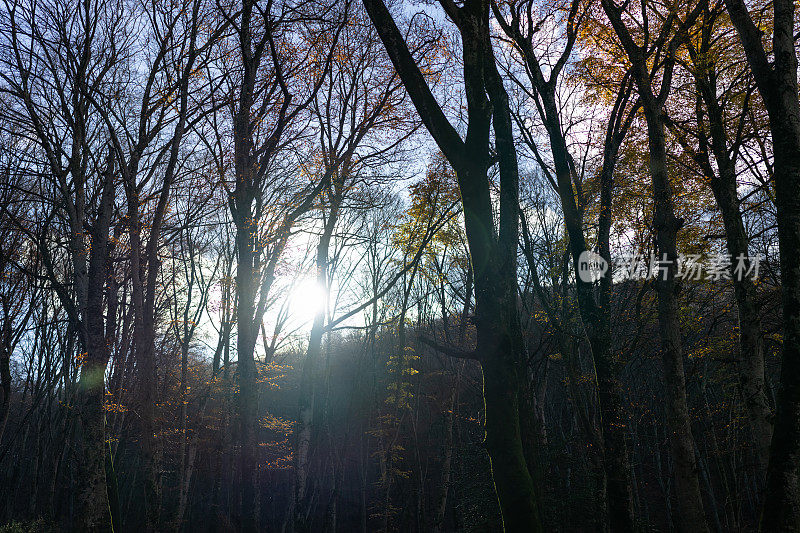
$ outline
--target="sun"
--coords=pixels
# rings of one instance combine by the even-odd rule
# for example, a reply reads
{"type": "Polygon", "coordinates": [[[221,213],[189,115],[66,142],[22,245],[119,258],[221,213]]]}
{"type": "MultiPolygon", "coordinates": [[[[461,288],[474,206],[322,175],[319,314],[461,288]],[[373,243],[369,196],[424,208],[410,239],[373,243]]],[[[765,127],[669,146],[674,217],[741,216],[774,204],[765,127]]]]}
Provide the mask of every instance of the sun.
{"type": "Polygon", "coordinates": [[[318,313],[324,310],[327,298],[327,294],[323,286],[318,283],[314,278],[306,278],[301,280],[291,289],[289,307],[289,312],[292,318],[297,321],[303,323],[311,322],[318,313]]]}

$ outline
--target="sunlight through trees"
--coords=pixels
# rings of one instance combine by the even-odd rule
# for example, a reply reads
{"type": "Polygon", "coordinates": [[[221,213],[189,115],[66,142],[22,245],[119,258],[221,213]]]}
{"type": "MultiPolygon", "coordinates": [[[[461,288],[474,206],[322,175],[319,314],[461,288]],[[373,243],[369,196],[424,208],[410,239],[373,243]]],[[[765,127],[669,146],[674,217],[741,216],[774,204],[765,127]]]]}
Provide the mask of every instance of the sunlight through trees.
{"type": "Polygon", "coordinates": [[[0,27],[0,532],[279,531],[283,532],[800,531],[800,133],[797,45],[800,26],[793,1],[428,0],[2,0],[0,27]]]}

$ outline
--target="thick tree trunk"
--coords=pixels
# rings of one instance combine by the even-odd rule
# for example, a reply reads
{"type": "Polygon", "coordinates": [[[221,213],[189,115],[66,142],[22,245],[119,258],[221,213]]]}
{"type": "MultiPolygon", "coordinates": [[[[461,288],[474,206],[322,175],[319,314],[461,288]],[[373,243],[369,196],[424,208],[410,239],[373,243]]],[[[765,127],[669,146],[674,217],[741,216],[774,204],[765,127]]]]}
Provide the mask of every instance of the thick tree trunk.
{"type": "MultiPolygon", "coordinates": [[[[798,484],[798,465],[800,461],[800,264],[797,259],[800,248],[800,113],[782,118],[794,127],[793,134],[776,135],[783,128],[773,126],[776,195],[782,285],[784,339],[783,343],[780,387],[778,392],[774,431],[771,443],[763,512],[761,522],[761,531],[800,531],[800,488],[798,484]]],[[[797,107],[797,92],[795,91],[795,107],[797,107]]]]}
{"type": "Polygon", "coordinates": [[[469,125],[463,142],[436,101],[385,4],[379,0],[363,0],[366,9],[423,122],[456,172],[463,206],[466,232],[475,287],[477,343],[475,354],[482,364],[484,376],[486,448],[492,463],[493,477],[506,531],[521,532],[541,531],[541,527],[531,478],[524,458],[519,419],[519,393],[525,374],[525,353],[521,328],[517,314],[517,258],[519,202],[518,171],[507,96],[495,64],[489,33],[489,3],[484,0],[469,0],[461,7],[446,2],[445,8],[462,35],[464,71],[464,87],[469,125]],[[487,173],[491,164],[489,154],[490,128],[493,124],[500,173],[499,212],[496,226],[487,173]]]}
{"type": "Polygon", "coordinates": [[[513,342],[507,331],[499,334],[506,338],[497,338],[496,349],[487,348],[482,361],[486,415],[485,432],[485,446],[491,460],[492,473],[502,514],[505,532],[528,532],[540,530],[538,510],[534,498],[534,487],[525,461],[520,432],[518,387],[512,386],[521,380],[521,366],[514,358],[513,342]]]}
{"type": "Polygon", "coordinates": [[[88,269],[85,286],[85,297],[82,315],[82,338],[86,351],[81,370],[77,397],[82,447],[79,452],[77,493],[78,513],[78,523],[81,531],[92,532],[113,531],[108,493],[106,485],[105,434],[105,370],[111,353],[104,325],[103,301],[108,265],[108,239],[114,191],[111,163],[109,164],[97,216],[92,229],[92,244],[89,254],[88,269]]]}
{"type": "Polygon", "coordinates": [[[101,361],[86,361],[81,369],[81,376],[78,396],[82,445],[78,473],[77,502],[79,510],[78,519],[79,530],[89,532],[109,532],[113,530],[111,520],[109,501],[106,485],[105,462],[104,384],[103,379],[105,364],[101,361]]]}
{"type": "MultiPolygon", "coordinates": [[[[508,97],[497,69],[489,34],[489,2],[477,2],[473,9],[482,49],[482,63],[485,91],[489,96],[500,178],[498,233],[494,241],[485,242],[487,236],[494,234],[492,209],[486,210],[488,190],[470,190],[479,183],[486,184],[486,178],[468,171],[459,182],[465,214],[465,225],[474,274],[476,294],[477,349],[483,366],[486,413],[486,448],[492,461],[494,477],[506,532],[540,531],[542,527],[532,479],[525,460],[520,427],[520,393],[527,378],[527,358],[517,304],[517,258],[519,238],[519,175],[508,97]],[[478,216],[468,216],[471,211],[478,216]]],[[[468,39],[473,36],[462,28],[462,35],[468,39]]],[[[469,80],[469,69],[465,67],[465,79],[469,80]]],[[[472,144],[468,137],[466,144],[468,151],[472,144]]]]}
{"type": "Polygon", "coordinates": [[[663,110],[645,107],[650,155],[650,168],[654,198],[654,224],[658,257],[663,270],[656,270],[656,287],[658,299],[658,321],[661,340],[661,350],[665,376],[667,424],[670,434],[670,446],[674,463],[676,497],[679,509],[679,526],[682,531],[702,531],[707,530],[694,451],[695,447],[687,401],[680,326],[678,312],[678,298],[679,287],[675,278],[677,266],[677,233],[682,223],[674,214],[671,189],[668,180],[663,110]]]}
{"type": "Polygon", "coordinates": [[[249,533],[257,529],[255,480],[257,467],[256,459],[257,375],[254,352],[258,331],[255,300],[258,296],[258,280],[261,274],[257,248],[258,220],[254,208],[255,197],[258,192],[255,185],[255,167],[253,131],[250,114],[253,103],[256,74],[261,56],[253,57],[250,22],[254,2],[246,1],[243,6],[239,36],[243,63],[243,77],[238,100],[238,109],[233,119],[235,190],[229,201],[236,228],[237,273],[236,277],[237,365],[238,389],[237,406],[238,410],[239,480],[239,530],[249,533]]]}
{"type": "Polygon", "coordinates": [[[760,526],[763,531],[800,531],[800,488],[798,484],[798,463],[800,459],[800,266],[797,262],[797,255],[800,250],[800,103],[798,99],[797,69],[798,65],[794,33],[795,23],[794,2],[790,0],[776,0],[773,5],[773,63],[769,60],[762,43],[762,32],[754,23],[743,0],[726,0],[726,5],[743,46],[760,94],[768,112],[773,144],[775,192],[780,255],[783,313],[783,340],[781,380],[777,398],[773,436],[771,441],[763,509],[760,526]]]}
{"type": "Polygon", "coordinates": [[[258,330],[255,322],[254,295],[257,289],[253,258],[253,235],[256,230],[253,226],[244,224],[237,227],[237,245],[239,257],[237,268],[237,290],[238,294],[237,319],[238,334],[237,339],[238,373],[239,446],[240,502],[240,529],[247,532],[257,531],[256,502],[256,425],[258,396],[257,391],[257,372],[254,353],[258,330]]]}

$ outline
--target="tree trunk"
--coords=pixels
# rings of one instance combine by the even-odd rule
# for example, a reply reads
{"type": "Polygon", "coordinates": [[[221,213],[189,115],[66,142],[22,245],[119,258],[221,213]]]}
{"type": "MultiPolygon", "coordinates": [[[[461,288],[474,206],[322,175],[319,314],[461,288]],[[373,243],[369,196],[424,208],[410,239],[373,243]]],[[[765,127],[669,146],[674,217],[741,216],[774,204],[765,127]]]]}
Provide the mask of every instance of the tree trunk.
{"type": "MultiPolygon", "coordinates": [[[[610,300],[611,270],[601,281],[601,302],[596,302],[591,284],[577,279],[577,298],[584,329],[590,344],[597,380],[596,386],[601,414],[600,421],[603,467],[606,480],[609,524],[613,531],[634,531],[629,457],[625,434],[628,420],[622,407],[621,390],[618,380],[619,366],[612,353],[610,300]]],[[[555,166],[556,181],[570,241],[570,248],[576,273],[579,257],[587,248],[583,231],[583,211],[575,202],[569,153],[563,131],[555,95],[556,85],[543,83],[543,78],[537,88],[544,102],[542,118],[547,127],[555,166]]],[[[611,182],[616,154],[621,139],[616,139],[617,133],[611,128],[612,138],[606,140],[603,174],[603,193],[600,226],[607,232],[610,227],[611,213],[611,182]]],[[[607,248],[608,236],[601,236],[600,250],[611,269],[610,254],[607,248]]],[[[621,109],[615,108],[615,112],[624,115],[625,105],[621,109]]]]}
{"type": "MultiPolygon", "coordinates": [[[[314,430],[317,379],[319,375],[319,367],[325,315],[324,305],[315,315],[310,335],[307,352],[302,371],[299,398],[299,410],[295,438],[295,484],[294,529],[298,532],[309,531],[308,517],[310,512],[308,482],[312,444],[312,437],[314,430]]],[[[330,234],[326,232],[321,237],[317,253],[317,282],[326,288],[326,275],[330,234]]]]}
{"type": "Polygon", "coordinates": [[[763,531],[797,531],[800,527],[800,491],[797,471],[800,460],[800,266],[797,262],[797,255],[800,248],[800,105],[798,101],[797,62],[794,33],[794,2],[790,0],[778,0],[774,3],[773,50],[774,60],[771,64],[761,41],[762,32],[753,22],[743,0],[726,0],[726,5],[741,41],[758,88],[768,113],[773,144],[775,192],[780,255],[783,314],[783,342],[780,386],[777,397],[773,436],[771,441],[763,509],[760,526],[763,531]]]}
{"type": "Polygon", "coordinates": [[[255,314],[253,296],[256,290],[253,254],[255,228],[249,224],[237,226],[237,246],[239,257],[237,268],[237,291],[238,295],[237,318],[238,335],[237,342],[239,394],[238,399],[239,421],[239,433],[238,437],[240,450],[239,462],[240,486],[240,529],[247,532],[258,530],[254,511],[256,504],[256,494],[255,485],[257,465],[256,460],[256,425],[258,396],[257,391],[257,373],[254,354],[257,335],[257,326],[254,322],[255,314]]]}
{"type": "MultiPolygon", "coordinates": [[[[766,473],[772,430],[772,413],[766,394],[764,355],[760,309],[756,287],[752,280],[743,274],[737,274],[736,266],[741,257],[749,264],[748,238],[743,222],[738,198],[735,160],[729,151],[729,143],[724,121],[724,112],[717,99],[716,72],[712,71],[697,77],[698,94],[707,109],[712,150],[718,169],[716,175],[708,157],[708,150],[701,150],[697,157],[703,170],[710,178],[710,186],[723,219],[727,250],[731,257],[731,274],[738,311],[739,339],[739,351],[737,363],[742,391],[750,422],[759,469],[763,477],[766,473]]],[[[700,110],[698,112],[698,127],[702,127],[700,110]]],[[[704,40],[704,49],[711,46],[704,40]]],[[[712,64],[706,69],[714,69],[712,64]]]]}
{"type": "Polygon", "coordinates": [[[113,531],[105,471],[105,372],[110,353],[104,325],[103,300],[108,264],[108,244],[109,228],[113,206],[113,168],[110,163],[106,173],[97,217],[92,228],[92,244],[89,254],[89,266],[86,280],[85,305],[82,315],[83,344],[86,349],[78,385],[77,403],[82,441],[78,463],[77,501],[79,510],[78,521],[81,531],[92,532],[113,531]]]}
{"type": "Polygon", "coordinates": [[[538,510],[534,500],[533,484],[526,465],[520,433],[519,414],[519,401],[517,388],[508,384],[518,383],[521,377],[519,366],[506,349],[510,347],[510,340],[507,336],[494,350],[487,349],[483,363],[484,398],[486,411],[485,436],[485,446],[491,460],[492,474],[502,514],[504,529],[508,532],[524,532],[537,531],[539,522],[538,510]]]}
{"type": "Polygon", "coordinates": [[[104,387],[102,378],[105,371],[105,364],[101,361],[88,361],[81,367],[81,378],[79,383],[78,404],[80,415],[82,446],[78,472],[78,484],[77,497],[79,530],[89,532],[106,532],[113,531],[111,520],[109,501],[106,487],[105,460],[104,387]]]}
{"type": "Polygon", "coordinates": [[[445,432],[444,455],[442,459],[439,493],[435,501],[435,507],[433,519],[432,530],[435,533],[442,531],[444,524],[447,507],[448,495],[450,487],[451,474],[452,466],[451,467],[454,445],[454,423],[456,416],[458,389],[459,390],[463,368],[463,363],[460,363],[458,371],[451,392],[449,400],[449,409],[445,423],[445,432]]]}
{"type": "MultiPolygon", "coordinates": [[[[158,496],[155,457],[156,442],[155,411],[157,376],[155,366],[155,343],[154,321],[147,319],[152,313],[147,311],[146,285],[147,267],[156,269],[156,265],[148,265],[144,255],[144,248],[142,240],[140,213],[140,200],[135,189],[135,185],[131,179],[126,185],[128,197],[128,216],[130,227],[129,234],[131,250],[132,290],[131,297],[134,319],[134,350],[140,389],[139,407],[141,415],[141,456],[144,464],[143,489],[145,511],[144,516],[147,529],[155,529],[158,522],[158,496]]],[[[157,238],[154,234],[150,239],[157,238]]]]}
{"type": "Polygon", "coordinates": [[[10,341],[11,334],[10,321],[4,326],[8,329],[2,333],[3,337],[0,346],[0,386],[2,390],[2,405],[0,405],[0,441],[2,441],[2,437],[6,426],[10,409],[11,389],[10,356],[10,342],[6,342],[6,338],[10,341]]]}
{"type": "MultiPolygon", "coordinates": [[[[188,421],[188,393],[187,389],[188,369],[188,353],[190,336],[186,333],[181,342],[181,349],[180,404],[180,425],[181,435],[179,481],[179,503],[175,519],[175,526],[178,531],[182,528],[193,470],[194,456],[196,452],[196,447],[192,445],[190,457],[187,429],[188,421]]],[[[188,310],[188,302],[184,316],[184,333],[188,329],[186,325],[188,310]]]]}
{"type": "Polygon", "coordinates": [[[464,212],[465,226],[475,289],[477,342],[475,355],[482,363],[484,378],[486,448],[491,460],[493,477],[506,531],[515,532],[541,531],[541,527],[531,478],[524,458],[519,419],[519,390],[525,375],[525,352],[517,307],[517,260],[519,197],[518,170],[507,97],[495,64],[489,33],[489,3],[484,0],[469,0],[460,8],[451,2],[445,4],[448,14],[458,27],[462,37],[464,72],[464,87],[467,103],[468,124],[466,138],[463,142],[434,98],[401,33],[384,3],[379,0],[364,0],[364,5],[387,51],[423,122],[456,172],[464,212]],[[500,173],[499,214],[496,225],[487,175],[491,163],[489,153],[490,128],[493,124],[500,173]]]}
{"type": "Polygon", "coordinates": [[[231,211],[236,227],[237,277],[236,275],[237,371],[239,393],[237,399],[238,414],[239,474],[239,529],[248,533],[257,529],[255,483],[257,466],[256,459],[257,376],[254,354],[258,331],[256,320],[255,300],[258,296],[258,280],[261,274],[257,248],[258,222],[258,208],[253,206],[258,192],[255,181],[254,134],[251,122],[251,110],[254,100],[254,87],[261,56],[253,56],[250,22],[254,1],[244,1],[242,7],[239,37],[243,64],[243,77],[238,98],[238,110],[233,118],[235,189],[230,199],[231,211]]]}
{"type": "MultiPolygon", "coordinates": [[[[774,431],[771,443],[761,527],[763,531],[800,531],[800,489],[798,485],[798,465],[800,461],[800,265],[797,261],[797,255],[800,248],[800,112],[781,118],[793,127],[793,136],[781,131],[790,127],[776,127],[773,122],[773,137],[775,160],[775,181],[782,284],[783,315],[783,327],[784,331],[780,386],[778,391],[774,431]]],[[[797,93],[795,85],[794,105],[797,109],[797,93]]]]}
{"type": "Polygon", "coordinates": [[[738,313],[739,339],[739,356],[737,360],[742,391],[749,418],[754,441],[756,458],[762,475],[766,472],[770,443],[772,436],[772,413],[766,394],[763,338],[761,332],[760,308],[755,285],[752,280],[743,275],[739,276],[733,272],[739,257],[748,257],[748,241],[741,215],[736,188],[736,179],[733,171],[720,165],[720,176],[712,181],[712,190],[723,218],[725,228],[727,249],[732,259],[732,278],[738,313]]]}
{"type": "Polygon", "coordinates": [[[670,446],[674,463],[676,492],[676,497],[679,509],[679,526],[682,531],[699,531],[707,529],[700,490],[698,474],[694,451],[695,447],[687,401],[680,326],[678,312],[678,298],[679,287],[675,279],[677,264],[677,233],[682,223],[674,214],[671,189],[668,180],[663,110],[645,106],[645,114],[648,130],[648,144],[650,152],[650,168],[654,198],[654,226],[656,234],[656,247],[659,263],[665,269],[656,271],[656,287],[658,299],[658,319],[662,357],[665,375],[667,424],[670,434],[670,446]]]}

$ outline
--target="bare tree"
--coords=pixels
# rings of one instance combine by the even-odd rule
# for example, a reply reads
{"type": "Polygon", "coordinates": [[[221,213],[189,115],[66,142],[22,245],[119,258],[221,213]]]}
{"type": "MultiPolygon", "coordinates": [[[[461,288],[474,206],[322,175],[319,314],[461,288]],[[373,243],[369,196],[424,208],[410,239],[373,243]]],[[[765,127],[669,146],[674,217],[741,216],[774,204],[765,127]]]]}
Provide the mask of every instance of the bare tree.
{"type": "MultiPolygon", "coordinates": [[[[526,126],[524,117],[514,116],[523,138],[555,190],[559,193],[565,223],[568,233],[574,271],[578,273],[578,263],[582,253],[588,250],[584,229],[584,215],[588,202],[581,173],[568,147],[567,128],[558,103],[559,78],[571,55],[581,22],[587,15],[579,2],[572,2],[564,23],[565,43],[562,51],[554,57],[548,57],[549,47],[543,47],[547,52],[537,52],[537,35],[547,16],[535,22],[534,2],[524,1],[510,4],[502,9],[492,1],[493,12],[507,38],[514,44],[528,78],[530,87],[515,76],[510,76],[534,102],[547,132],[552,160],[553,171],[544,163],[542,151],[537,145],[533,128],[526,126]]],[[[577,296],[583,325],[590,344],[597,374],[597,392],[601,409],[601,444],[603,448],[603,466],[607,482],[609,525],[614,531],[632,531],[634,527],[632,512],[632,495],[628,454],[625,436],[626,423],[622,409],[618,377],[620,360],[614,357],[611,330],[610,295],[613,271],[609,270],[604,275],[597,296],[591,284],[576,276],[577,296]]],[[[613,175],[618,150],[638,106],[629,109],[630,89],[628,76],[621,80],[618,96],[610,114],[603,150],[603,160],[600,174],[601,188],[597,247],[602,257],[611,265],[608,233],[611,227],[613,175]]]]}
{"type": "Polygon", "coordinates": [[[104,376],[110,355],[104,308],[110,249],[109,232],[113,215],[116,184],[113,154],[108,146],[104,125],[93,117],[92,96],[109,82],[119,61],[120,33],[120,15],[112,2],[83,2],[76,10],[63,2],[7,2],[3,25],[3,90],[14,102],[4,110],[8,124],[14,124],[18,133],[30,139],[46,163],[40,166],[36,160],[26,161],[35,175],[41,173],[46,181],[46,219],[49,223],[40,234],[32,236],[41,253],[49,282],[68,314],[81,343],[80,378],[76,403],[79,413],[81,446],[75,455],[79,466],[78,499],[80,528],[87,531],[110,530],[112,526],[107,494],[105,469],[104,376]],[[66,218],[70,267],[66,275],[59,272],[52,256],[53,222],[66,218]]]}
{"type": "MultiPolygon", "coordinates": [[[[390,163],[393,152],[416,128],[405,116],[404,92],[390,65],[381,62],[380,43],[369,25],[356,23],[346,25],[335,45],[330,74],[312,102],[313,119],[318,132],[321,163],[319,170],[327,184],[320,196],[322,228],[315,260],[316,282],[328,295],[330,288],[330,252],[332,239],[343,210],[348,209],[348,204],[357,201],[353,196],[371,166],[390,163]]],[[[320,410],[315,383],[319,374],[322,339],[325,332],[326,306],[320,306],[312,326],[301,378],[300,408],[295,437],[295,530],[304,531],[309,527],[310,497],[312,492],[308,490],[309,456],[314,443],[314,421],[320,410]]],[[[347,17],[357,21],[367,16],[354,5],[347,17]]]]}
{"type": "Polygon", "coordinates": [[[517,161],[507,95],[495,63],[489,35],[489,4],[485,1],[467,1],[461,8],[451,2],[441,1],[447,15],[461,32],[468,121],[466,137],[463,141],[434,97],[392,16],[382,1],[365,0],[364,4],[424,124],[456,172],[465,216],[465,224],[474,279],[476,304],[477,349],[468,356],[480,360],[483,369],[486,412],[486,448],[492,461],[493,474],[505,526],[508,531],[532,531],[541,529],[532,482],[524,458],[519,422],[519,393],[524,375],[524,347],[516,303],[516,272],[519,201],[517,161]],[[495,221],[487,172],[495,161],[489,151],[490,128],[494,125],[496,159],[500,173],[499,216],[495,221]]]}
{"type": "Polygon", "coordinates": [[[285,2],[259,4],[251,0],[244,0],[239,8],[222,8],[221,13],[234,30],[234,46],[237,54],[229,104],[232,118],[234,186],[228,190],[230,211],[236,228],[237,273],[236,277],[239,434],[240,448],[239,472],[242,477],[240,527],[245,531],[256,530],[256,428],[257,406],[255,347],[275,276],[275,270],[287,244],[292,228],[299,218],[311,208],[316,197],[331,179],[329,174],[309,186],[299,186],[282,167],[287,142],[302,137],[302,127],[297,126],[308,118],[303,114],[315,97],[328,73],[332,51],[342,27],[341,6],[320,3],[298,6],[285,2]],[[300,49],[295,48],[294,38],[302,43],[300,49]]]}

